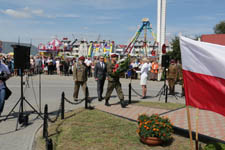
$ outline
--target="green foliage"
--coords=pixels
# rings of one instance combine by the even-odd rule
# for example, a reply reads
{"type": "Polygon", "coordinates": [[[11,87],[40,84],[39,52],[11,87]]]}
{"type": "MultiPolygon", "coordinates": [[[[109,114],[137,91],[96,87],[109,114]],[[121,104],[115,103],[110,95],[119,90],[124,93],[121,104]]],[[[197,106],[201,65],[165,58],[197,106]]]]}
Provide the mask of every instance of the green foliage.
{"type": "Polygon", "coordinates": [[[225,34],[225,21],[221,21],[220,23],[216,24],[214,28],[214,32],[217,34],[225,34]]]}
{"type": "Polygon", "coordinates": [[[138,117],[138,122],[139,128],[138,126],[137,132],[140,136],[145,138],[148,137],[157,137],[164,141],[171,139],[171,135],[173,131],[172,126],[169,119],[166,117],[161,117],[157,114],[152,114],[154,115],[149,116],[145,114],[143,114],[138,117]]]}
{"type": "Polygon", "coordinates": [[[219,143],[209,143],[211,144],[207,144],[204,148],[204,150],[225,150],[225,144],[219,143]]]}
{"type": "Polygon", "coordinates": [[[179,37],[176,36],[174,39],[173,38],[171,43],[173,51],[171,51],[167,53],[170,57],[170,59],[180,60],[181,62],[181,52],[180,48],[179,37]]]}
{"type": "Polygon", "coordinates": [[[123,73],[127,71],[129,68],[130,62],[130,58],[129,55],[126,59],[125,57],[125,60],[118,64],[120,66],[114,71],[113,72],[111,75],[112,76],[119,76],[123,73]]]}

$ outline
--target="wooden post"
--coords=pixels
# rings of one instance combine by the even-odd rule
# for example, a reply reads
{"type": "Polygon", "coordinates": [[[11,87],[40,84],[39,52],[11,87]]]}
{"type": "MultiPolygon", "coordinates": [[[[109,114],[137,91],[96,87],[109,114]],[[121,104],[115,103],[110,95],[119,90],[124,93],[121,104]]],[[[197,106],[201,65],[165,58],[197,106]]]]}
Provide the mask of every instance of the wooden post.
{"type": "Polygon", "coordinates": [[[186,106],[187,114],[188,124],[189,132],[190,142],[191,150],[194,150],[193,146],[192,135],[191,121],[190,116],[189,106],[186,106]]]}
{"type": "Polygon", "coordinates": [[[196,108],[196,136],[195,140],[196,138],[195,142],[196,150],[198,150],[199,149],[198,144],[198,128],[199,114],[199,108],[196,108]]]}

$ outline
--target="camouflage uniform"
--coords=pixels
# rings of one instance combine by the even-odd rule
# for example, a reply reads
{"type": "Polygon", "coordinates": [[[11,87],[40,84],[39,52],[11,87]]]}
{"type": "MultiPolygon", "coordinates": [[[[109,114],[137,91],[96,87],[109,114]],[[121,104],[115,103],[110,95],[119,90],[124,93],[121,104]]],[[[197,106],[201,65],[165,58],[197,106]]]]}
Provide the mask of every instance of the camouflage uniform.
{"type": "Polygon", "coordinates": [[[175,83],[177,79],[178,69],[176,64],[171,63],[169,66],[167,74],[167,78],[169,86],[169,94],[170,94],[174,95],[175,93],[175,83]]]}
{"type": "Polygon", "coordinates": [[[108,102],[108,101],[110,98],[112,91],[113,93],[113,91],[115,87],[118,96],[120,100],[120,101],[124,101],[124,96],[122,91],[121,84],[119,80],[119,77],[112,76],[112,73],[115,66],[115,64],[112,64],[111,62],[107,64],[107,68],[108,80],[108,85],[106,94],[105,99],[107,104],[108,102]]]}
{"type": "MultiPolygon", "coordinates": [[[[84,95],[86,95],[86,94],[87,82],[86,84],[88,77],[87,78],[88,74],[87,68],[85,64],[81,64],[80,62],[77,63],[75,63],[73,69],[73,78],[75,82],[74,92],[73,96],[75,100],[76,99],[78,98],[79,89],[81,85],[83,90],[84,95]]],[[[87,91],[88,92],[88,89],[87,91]]],[[[88,94],[90,93],[87,93],[88,94]]]]}
{"type": "Polygon", "coordinates": [[[180,82],[180,83],[182,86],[182,94],[180,95],[184,96],[185,95],[184,92],[184,83],[183,79],[182,66],[181,64],[177,64],[178,72],[178,78],[180,82]]]}

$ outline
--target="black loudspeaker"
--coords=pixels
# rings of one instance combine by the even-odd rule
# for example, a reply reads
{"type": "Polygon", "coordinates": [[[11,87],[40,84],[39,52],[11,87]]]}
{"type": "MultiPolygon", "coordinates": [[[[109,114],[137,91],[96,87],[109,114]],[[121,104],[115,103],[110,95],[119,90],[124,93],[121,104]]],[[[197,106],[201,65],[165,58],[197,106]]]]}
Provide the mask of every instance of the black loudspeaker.
{"type": "Polygon", "coordinates": [[[168,68],[170,63],[170,59],[169,55],[162,55],[162,67],[164,67],[168,68]]]}
{"type": "Polygon", "coordinates": [[[30,67],[30,49],[31,47],[19,45],[12,45],[12,46],[14,49],[14,68],[17,69],[29,69],[30,67]]]}

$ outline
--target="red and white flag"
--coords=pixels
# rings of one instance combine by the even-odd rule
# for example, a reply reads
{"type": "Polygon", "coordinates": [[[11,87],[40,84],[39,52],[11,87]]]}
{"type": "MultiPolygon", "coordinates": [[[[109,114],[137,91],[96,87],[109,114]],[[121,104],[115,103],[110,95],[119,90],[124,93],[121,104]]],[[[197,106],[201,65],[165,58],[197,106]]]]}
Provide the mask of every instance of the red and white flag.
{"type": "Polygon", "coordinates": [[[195,107],[216,112],[225,116],[225,46],[196,41],[180,36],[180,40],[181,54],[182,58],[183,74],[185,90],[186,105],[195,107]]]}

